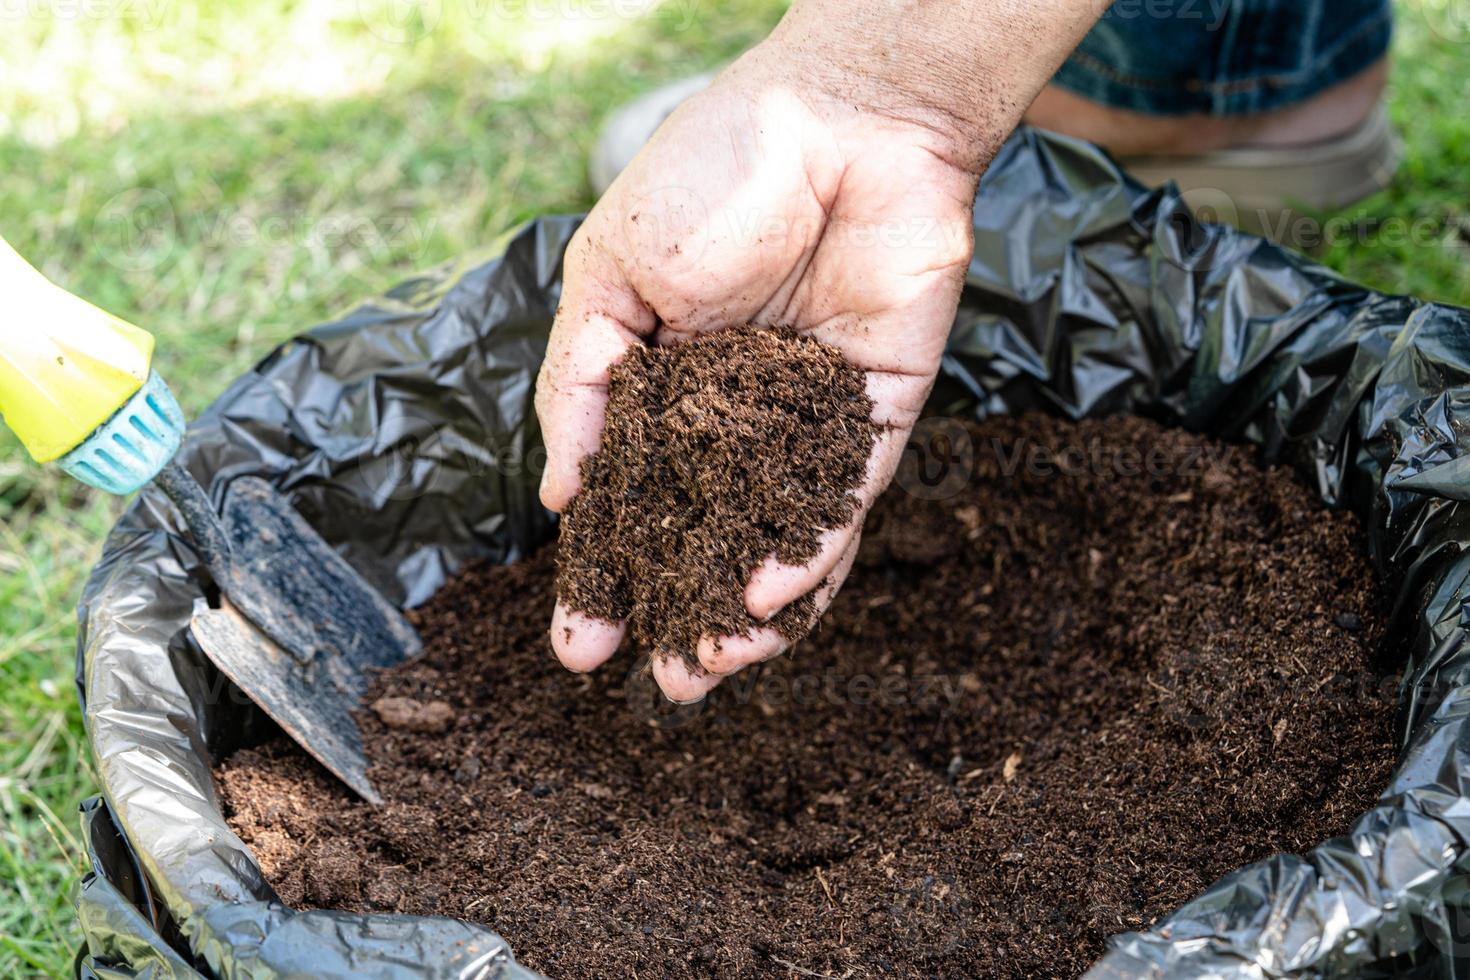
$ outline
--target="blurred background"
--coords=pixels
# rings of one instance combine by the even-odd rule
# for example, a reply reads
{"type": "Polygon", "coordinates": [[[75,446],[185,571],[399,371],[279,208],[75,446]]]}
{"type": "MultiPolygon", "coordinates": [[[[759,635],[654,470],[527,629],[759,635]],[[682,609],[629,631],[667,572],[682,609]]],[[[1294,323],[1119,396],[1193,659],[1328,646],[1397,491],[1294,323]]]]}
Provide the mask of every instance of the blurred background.
{"type": "MultiPolygon", "coordinates": [[[[593,202],[584,172],[600,123],[615,106],[661,83],[721,64],[763,36],[785,8],[769,0],[0,0],[0,234],[56,282],[158,336],[157,363],[192,415],[281,340],[418,270],[484,244],[535,214],[585,210],[593,202]]],[[[82,584],[120,505],[32,465],[8,433],[0,432],[0,976],[68,976],[76,941],[70,897],[81,864],[74,809],[94,788],[72,682],[75,607],[82,584]]],[[[1401,0],[1389,102],[1408,154],[1393,186],[1352,210],[1317,254],[1323,264],[1379,289],[1470,306],[1470,1],[1401,0]]],[[[0,331],[26,325],[0,320],[0,331]]]]}

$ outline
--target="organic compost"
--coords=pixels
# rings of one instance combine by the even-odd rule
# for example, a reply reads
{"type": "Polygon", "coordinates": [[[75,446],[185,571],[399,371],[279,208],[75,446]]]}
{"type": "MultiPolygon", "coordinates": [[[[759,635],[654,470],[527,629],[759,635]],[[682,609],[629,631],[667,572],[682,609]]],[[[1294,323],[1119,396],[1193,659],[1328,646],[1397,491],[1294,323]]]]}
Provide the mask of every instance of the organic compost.
{"type": "Polygon", "coordinates": [[[1323,510],[1286,469],[1258,470],[1249,452],[1129,417],[1073,424],[1034,414],[969,423],[937,419],[868,522],[857,567],[816,630],[786,657],[731,677],[700,706],[667,706],[631,654],[588,676],[566,673],[551,656],[546,631],[558,576],[551,547],[508,567],[472,566],[413,614],[427,648],[423,658],[382,675],[360,718],[384,807],[363,805],[284,739],[237,752],[217,769],[226,814],[288,905],[455,916],[490,924],[507,938],[520,961],[551,976],[1076,976],[1101,953],[1107,936],[1147,925],[1234,868],[1278,851],[1300,851],[1346,829],[1386,783],[1394,761],[1392,679],[1378,672],[1385,625],[1354,517],[1323,510]]]}
{"type": "MultiPolygon", "coordinates": [[[[636,645],[661,655],[678,654],[696,666],[695,646],[702,634],[713,638],[744,633],[756,623],[745,610],[743,591],[751,571],[769,554],[790,565],[802,565],[817,555],[820,530],[849,524],[876,433],[864,373],[847,362],[836,348],[790,331],[743,328],[723,331],[678,346],[634,347],[611,372],[606,421],[599,450],[582,463],[582,487],[567,509],[560,530],[558,592],[570,608],[608,621],[626,620],[636,645]]],[[[806,633],[816,609],[810,594],[787,606],[765,625],[792,639],[806,633]]]]}

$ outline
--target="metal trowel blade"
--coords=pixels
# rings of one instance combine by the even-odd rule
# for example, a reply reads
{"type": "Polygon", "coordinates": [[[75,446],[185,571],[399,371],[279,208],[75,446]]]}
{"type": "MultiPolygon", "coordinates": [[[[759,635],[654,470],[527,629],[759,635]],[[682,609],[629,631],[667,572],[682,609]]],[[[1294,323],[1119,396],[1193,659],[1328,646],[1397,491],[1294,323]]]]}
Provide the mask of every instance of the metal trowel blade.
{"type": "Polygon", "coordinates": [[[300,746],[362,798],[377,806],[382,800],[370,782],[361,734],[351,713],[357,704],[352,681],[329,669],[308,669],[251,623],[226,598],[219,609],[210,609],[203,599],[197,601],[190,627],[194,638],[209,659],[300,746]]]}
{"type": "Polygon", "coordinates": [[[221,609],[196,612],[193,632],[205,654],[315,758],[367,800],[380,802],[367,778],[361,735],[352,716],[370,685],[372,672],[398,664],[421,653],[421,643],[407,619],[314,531],[283,496],[264,480],[247,476],[229,484],[220,519],[229,547],[228,566],[219,585],[227,600],[221,609]]]}

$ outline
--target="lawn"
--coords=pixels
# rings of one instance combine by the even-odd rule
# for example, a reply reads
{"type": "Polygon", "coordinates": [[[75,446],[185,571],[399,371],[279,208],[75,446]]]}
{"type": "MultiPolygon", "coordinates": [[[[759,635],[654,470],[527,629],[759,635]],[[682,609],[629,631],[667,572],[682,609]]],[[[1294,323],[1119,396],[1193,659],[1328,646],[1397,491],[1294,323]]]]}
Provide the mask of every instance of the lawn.
{"type": "MultiPolygon", "coordinates": [[[[331,4],[228,0],[20,0],[0,7],[0,233],[58,282],[158,335],[158,365],[192,413],[275,343],[413,271],[449,258],[538,213],[584,209],[592,203],[583,168],[599,122],[614,105],[660,82],[719,63],[761,36],[783,9],[774,1],[636,3],[631,0],[484,0],[331,4]]],[[[94,787],[71,682],[76,599],[119,503],[32,468],[10,436],[0,433],[0,976],[65,976],[78,939],[69,904],[80,861],[74,808],[94,787]]],[[[1322,261],[1378,288],[1470,305],[1470,43],[1470,21],[1456,19],[1457,0],[1406,0],[1402,7],[1391,105],[1409,156],[1394,186],[1354,210],[1347,232],[1322,250],[1322,261]]]]}

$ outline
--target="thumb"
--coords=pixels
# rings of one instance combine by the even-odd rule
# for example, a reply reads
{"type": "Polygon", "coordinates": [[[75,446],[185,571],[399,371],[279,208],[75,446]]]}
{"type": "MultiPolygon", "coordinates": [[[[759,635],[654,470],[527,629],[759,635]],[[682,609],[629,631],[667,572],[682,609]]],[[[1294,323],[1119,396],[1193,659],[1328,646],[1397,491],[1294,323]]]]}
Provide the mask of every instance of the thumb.
{"type": "Polygon", "coordinates": [[[653,331],[656,319],[610,262],[600,261],[579,232],[568,248],[563,291],[536,386],[535,405],[548,458],[540,487],[541,502],[549,509],[560,513],[580,489],[580,461],[597,450],[604,424],[610,369],[630,347],[653,331]]]}

